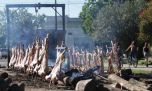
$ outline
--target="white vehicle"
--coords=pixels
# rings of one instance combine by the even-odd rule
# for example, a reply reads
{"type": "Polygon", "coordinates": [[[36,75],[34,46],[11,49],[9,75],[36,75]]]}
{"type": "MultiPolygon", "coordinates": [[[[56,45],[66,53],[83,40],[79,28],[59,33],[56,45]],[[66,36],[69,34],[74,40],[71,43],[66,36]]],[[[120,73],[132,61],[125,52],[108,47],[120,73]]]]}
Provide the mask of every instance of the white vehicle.
{"type": "Polygon", "coordinates": [[[1,59],[4,58],[6,59],[8,57],[8,53],[6,48],[1,48],[0,51],[0,57],[1,59]]]}

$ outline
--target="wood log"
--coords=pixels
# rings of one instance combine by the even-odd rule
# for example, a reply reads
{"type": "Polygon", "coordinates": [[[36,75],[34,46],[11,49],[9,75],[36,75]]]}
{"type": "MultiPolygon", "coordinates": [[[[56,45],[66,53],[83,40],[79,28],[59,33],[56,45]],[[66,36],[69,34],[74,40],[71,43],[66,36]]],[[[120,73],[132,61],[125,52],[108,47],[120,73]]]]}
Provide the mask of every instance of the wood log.
{"type": "Polygon", "coordinates": [[[75,88],[76,91],[97,91],[96,85],[92,82],[92,79],[87,79],[89,80],[82,80],[78,82],[75,88]]]}
{"type": "Polygon", "coordinates": [[[110,74],[108,77],[108,79],[114,82],[116,82],[120,84],[122,86],[129,90],[134,91],[149,91],[146,89],[141,87],[137,84],[132,84],[128,82],[130,81],[127,81],[118,76],[114,74],[110,74]]]}
{"type": "Polygon", "coordinates": [[[61,86],[65,85],[63,81],[59,80],[57,81],[57,85],[61,85],[61,86]]]}
{"type": "Polygon", "coordinates": [[[0,74],[0,78],[4,79],[8,78],[8,73],[6,72],[4,72],[0,74]]]}
{"type": "Polygon", "coordinates": [[[12,79],[10,78],[6,78],[5,81],[10,84],[12,81],[12,79]]]}
{"type": "Polygon", "coordinates": [[[7,85],[6,81],[2,78],[0,78],[0,91],[6,91],[7,89],[7,85]]]}
{"type": "Polygon", "coordinates": [[[65,86],[70,86],[70,77],[68,76],[63,78],[63,83],[64,81],[65,86]]]}
{"type": "Polygon", "coordinates": [[[131,79],[130,78],[133,74],[131,69],[123,69],[120,71],[120,75],[123,79],[127,80],[131,79]]]}
{"type": "Polygon", "coordinates": [[[107,86],[107,84],[103,86],[108,89],[104,90],[101,91],[122,91],[122,90],[118,88],[114,88],[114,87],[108,84],[107,86]]]}
{"type": "Polygon", "coordinates": [[[148,89],[148,88],[145,83],[141,82],[139,82],[139,81],[132,78],[130,80],[129,78],[129,83],[134,84],[139,84],[137,85],[143,88],[148,89]]]}
{"type": "Polygon", "coordinates": [[[109,89],[105,87],[104,87],[103,83],[102,83],[98,80],[90,79],[86,79],[88,80],[82,80],[78,82],[75,88],[75,91],[109,91],[109,89]]]}
{"type": "Polygon", "coordinates": [[[71,84],[73,88],[74,87],[75,88],[77,84],[80,80],[83,80],[82,76],[78,77],[76,77],[72,79],[69,79],[70,86],[71,84]]]}
{"type": "Polygon", "coordinates": [[[18,84],[19,88],[19,91],[25,91],[25,84],[22,82],[18,84]]]}
{"type": "Polygon", "coordinates": [[[11,83],[9,88],[8,91],[20,91],[18,84],[14,83],[11,83]]]}
{"type": "Polygon", "coordinates": [[[12,82],[12,79],[10,78],[6,78],[5,81],[7,84],[8,87],[12,82]]]}
{"type": "MultiPolygon", "coordinates": [[[[69,86],[64,86],[58,85],[57,88],[60,89],[71,89],[71,87],[69,86]]],[[[68,90],[63,90],[66,91],[70,91],[68,90]]],[[[69,90],[72,91],[74,90],[69,90]]]]}

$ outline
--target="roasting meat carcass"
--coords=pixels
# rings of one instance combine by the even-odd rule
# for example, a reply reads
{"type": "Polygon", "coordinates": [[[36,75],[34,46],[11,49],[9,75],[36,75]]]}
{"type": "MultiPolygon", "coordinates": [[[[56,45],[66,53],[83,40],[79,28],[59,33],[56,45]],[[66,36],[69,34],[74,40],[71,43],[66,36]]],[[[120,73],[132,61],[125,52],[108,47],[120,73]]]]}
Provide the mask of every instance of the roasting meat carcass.
{"type": "Polygon", "coordinates": [[[39,50],[38,58],[37,63],[35,66],[34,71],[33,69],[34,73],[37,73],[37,75],[39,70],[40,70],[42,59],[43,61],[43,57],[45,53],[44,46],[42,44],[42,46],[39,50]]]}
{"type": "Polygon", "coordinates": [[[40,67],[38,71],[38,75],[41,75],[45,73],[45,70],[44,70],[46,66],[46,60],[47,62],[46,57],[46,53],[44,45],[42,45],[42,47],[40,57],[38,61],[40,64],[37,64],[37,67],[40,67]]]}
{"type": "Polygon", "coordinates": [[[35,45],[36,51],[34,55],[34,57],[32,63],[29,65],[33,68],[34,68],[38,61],[39,54],[40,48],[40,44],[37,40],[36,43],[36,47],[35,45]]]}
{"type": "Polygon", "coordinates": [[[16,56],[15,54],[16,54],[15,48],[12,48],[11,52],[11,56],[12,55],[9,63],[9,67],[12,67],[13,66],[13,62],[16,56]]]}
{"type": "Polygon", "coordinates": [[[53,82],[57,80],[58,78],[58,76],[60,72],[62,64],[64,61],[64,52],[66,51],[64,51],[61,53],[60,54],[56,59],[56,63],[50,74],[45,77],[46,80],[49,80],[49,78],[51,82],[53,82]]]}
{"type": "Polygon", "coordinates": [[[32,47],[29,47],[29,50],[28,59],[26,63],[27,67],[28,66],[26,70],[26,71],[31,73],[33,70],[30,66],[31,62],[32,63],[34,56],[35,49],[35,45],[33,43],[32,47]]]}
{"type": "MultiPolygon", "coordinates": [[[[42,76],[43,75],[47,73],[48,71],[48,43],[49,45],[48,41],[49,35],[47,33],[46,39],[45,37],[44,43],[42,47],[42,49],[44,52],[42,61],[40,67],[40,69],[38,71],[38,75],[42,76]]],[[[43,52],[42,52],[42,53],[43,53],[43,52]]]]}
{"type": "Polygon", "coordinates": [[[29,51],[27,47],[25,54],[25,55],[21,63],[21,68],[25,68],[25,66],[27,59],[28,55],[28,51],[29,51]]]}
{"type": "Polygon", "coordinates": [[[18,68],[20,55],[20,51],[19,46],[16,50],[16,56],[17,54],[14,66],[16,68],[18,68]]]}
{"type": "Polygon", "coordinates": [[[20,48],[20,56],[18,65],[19,69],[23,68],[21,67],[25,54],[24,45],[22,44],[20,48]]]}

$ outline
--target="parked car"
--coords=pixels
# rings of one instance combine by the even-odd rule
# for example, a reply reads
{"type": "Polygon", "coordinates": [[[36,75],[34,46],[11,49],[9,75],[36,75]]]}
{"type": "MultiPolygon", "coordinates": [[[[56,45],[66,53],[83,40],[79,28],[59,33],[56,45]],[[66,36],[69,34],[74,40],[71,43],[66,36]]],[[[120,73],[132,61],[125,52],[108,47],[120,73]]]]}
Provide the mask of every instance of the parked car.
{"type": "Polygon", "coordinates": [[[0,48],[0,57],[1,59],[4,58],[6,59],[8,56],[8,50],[5,48],[0,48]]]}

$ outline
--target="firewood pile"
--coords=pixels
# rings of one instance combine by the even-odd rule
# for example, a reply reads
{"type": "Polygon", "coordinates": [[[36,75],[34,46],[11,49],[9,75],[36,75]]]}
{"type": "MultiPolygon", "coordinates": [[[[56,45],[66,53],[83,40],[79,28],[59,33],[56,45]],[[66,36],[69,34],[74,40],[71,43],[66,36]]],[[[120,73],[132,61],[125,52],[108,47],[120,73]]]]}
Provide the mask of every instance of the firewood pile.
{"type": "MultiPolygon", "coordinates": [[[[116,65],[119,60],[118,54],[117,51],[117,45],[112,42],[112,47],[111,52],[107,53],[108,59],[108,70],[106,74],[105,72],[103,58],[104,53],[103,53],[101,48],[97,47],[93,52],[89,52],[86,50],[82,50],[70,49],[63,45],[65,44],[56,47],[57,53],[57,55],[54,66],[50,68],[48,66],[48,51],[49,45],[48,41],[49,35],[47,35],[43,41],[38,40],[36,41],[26,49],[25,50],[23,45],[18,45],[18,47],[12,48],[12,54],[9,65],[12,71],[13,70],[14,70],[18,72],[22,72],[29,75],[33,77],[40,77],[43,81],[48,82],[49,82],[49,86],[52,85],[57,85],[59,89],[60,88],[74,89],[77,91],[120,91],[124,90],[137,91],[146,91],[150,90],[150,86],[136,79],[136,78],[138,78],[133,75],[131,70],[127,69],[128,70],[122,70],[119,63],[115,68],[113,64],[115,61],[116,65]]],[[[18,91],[16,90],[8,90],[11,91],[18,91]]]]}
{"type": "MultiPolygon", "coordinates": [[[[71,76],[67,76],[63,79],[64,85],[69,86],[70,86],[74,87],[76,91],[151,91],[152,89],[152,84],[150,83],[148,84],[141,81],[138,79],[142,79],[143,78],[139,76],[135,76],[134,73],[133,75],[131,69],[124,69],[126,70],[121,70],[120,74],[119,75],[117,74],[110,74],[106,76],[102,76],[94,73],[92,72],[91,72],[92,74],[90,75],[88,74],[89,72],[84,73],[84,74],[74,78],[71,76]]],[[[152,76],[148,76],[151,77],[152,77],[152,76]]],[[[146,77],[145,79],[147,79],[146,77]]]]}

